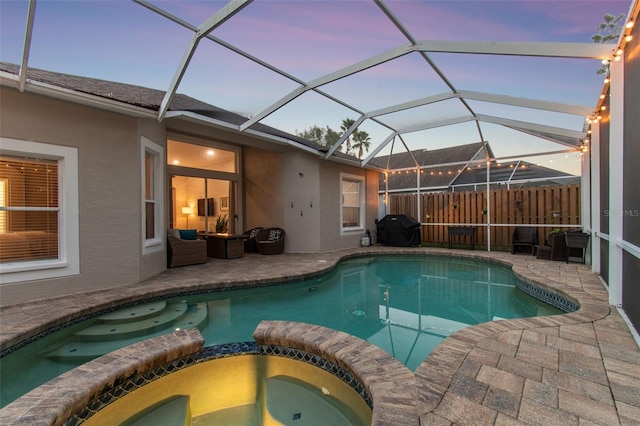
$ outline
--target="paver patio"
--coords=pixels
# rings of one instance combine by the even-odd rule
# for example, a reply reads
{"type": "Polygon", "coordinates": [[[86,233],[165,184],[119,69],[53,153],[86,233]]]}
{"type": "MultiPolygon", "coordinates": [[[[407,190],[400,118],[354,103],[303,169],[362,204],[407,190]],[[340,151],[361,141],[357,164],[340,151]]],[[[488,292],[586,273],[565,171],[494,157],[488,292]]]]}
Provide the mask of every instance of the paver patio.
{"type": "MultiPolygon", "coordinates": [[[[0,346],[3,350],[65,321],[127,302],[184,291],[282,282],[283,278],[299,279],[315,275],[331,268],[342,258],[362,254],[392,253],[449,254],[474,257],[509,263],[517,274],[542,286],[560,291],[579,302],[581,307],[577,312],[555,316],[492,322],[464,329],[444,341],[415,371],[418,390],[419,424],[438,425],[464,424],[617,425],[640,424],[640,349],[616,308],[607,304],[607,292],[597,276],[585,265],[539,260],[532,256],[493,252],[373,246],[320,254],[286,254],[275,256],[248,255],[237,259],[210,259],[207,264],[171,269],[138,285],[5,307],[0,310],[0,346]]],[[[9,419],[12,414],[3,409],[0,418],[9,419]]]]}

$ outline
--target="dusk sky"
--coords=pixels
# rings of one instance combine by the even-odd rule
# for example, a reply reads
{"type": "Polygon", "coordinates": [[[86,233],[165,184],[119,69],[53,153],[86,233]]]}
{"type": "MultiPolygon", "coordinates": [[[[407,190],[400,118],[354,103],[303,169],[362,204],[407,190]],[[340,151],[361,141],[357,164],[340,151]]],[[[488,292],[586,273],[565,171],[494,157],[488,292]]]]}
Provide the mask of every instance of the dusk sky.
{"type": "MultiPolygon", "coordinates": [[[[134,2],[121,0],[86,0],[80,1],[38,0],[29,63],[31,67],[166,90],[194,33],[134,2]]],[[[409,42],[372,0],[296,1],[255,0],[210,34],[291,75],[306,82],[409,42]]],[[[628,13],[631,1],[536,0],[460,1],[387,0],[385,4],[416,40],[500,41],[513,42],[590,42],[606,12],[616,16],[628,13]]],[[[601,62],[594,60],[435,53],[426,53],[456,89],[500,94],[595,107],[603,85],[603,76],[596,74],[601,62]]],[[[208,39],[202,40],[177,91],[248,117],[256,114],[300,86],[295,82],[245,58],[208,39]]],[[[413,53],[320,87],[322,91],[366,112],[451,90],[419,54],[413,53]]],[[[265,118],[262,122],[292,133],[317,125],[339,130],[343,118],[357,118],[360,114],[311,91],[265,118]]],[[[26,0],[0,0],[0,62],[21,63],[28,4],[26,0]]],[[[482,133],[498,156],[557,150],[566,148],[498,125],[481,123],[482,133]]],[[[469,103],[474,112],[582,131],[584,117],[546,112],[475,101],[469,103]]],[[[412,149],[442,147],[480,141],[476,125],[468,123],[405,134],[404,138],[412,149]]],[[[450,100],[379,118],[395,129],[470,114],[459,100],[450,100]]],[[[227,2],[223,1],[152,1],[156,5],[197,28],[227,2]]],[[[571,154],[538,160],[542,164],[579,174],[579,155],[571,154]]],[[[368,119],[360,129],[369,132],[374,147],[392,132],[368,119]]]]}

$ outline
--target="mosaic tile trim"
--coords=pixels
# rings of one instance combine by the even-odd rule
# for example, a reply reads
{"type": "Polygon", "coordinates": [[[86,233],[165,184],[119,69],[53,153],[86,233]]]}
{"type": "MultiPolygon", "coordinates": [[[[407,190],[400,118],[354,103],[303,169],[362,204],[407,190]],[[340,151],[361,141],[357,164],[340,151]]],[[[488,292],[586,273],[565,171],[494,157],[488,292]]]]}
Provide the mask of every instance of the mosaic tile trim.
{"type": "Polygon", "coordinates": [[[254,342],[240,342],[230,344],[210,346],[204,348],[196,354],[174,360],[156,369],[148,371],[139,376],[120,383],[116,382],[114,387],[108,389],[91,402],[81,411],[75,414],[63,424],[67,426],[75,426],[79,425],[110,404],[136,390],[154,381],[179,370],[204,362],[240,355],[252,355],[275,356],[283,357],[305,362],[309,364],[322,369],[339,378],[349,385],[360,395],[370,408],[374,407],[371,399],[361,382],[347,371],[317,355],[294,349],[276,346],[261,346],[254,342]]]}
{"type": "Polygon", "coordinates": [[[581,307],[576,303],[572,302],[565,297],[561,295],[525,281],[517,278],[516,283],[516,287],[524,292],[537,299],[562,310],[567,313],[576,311],[581,307]]]}

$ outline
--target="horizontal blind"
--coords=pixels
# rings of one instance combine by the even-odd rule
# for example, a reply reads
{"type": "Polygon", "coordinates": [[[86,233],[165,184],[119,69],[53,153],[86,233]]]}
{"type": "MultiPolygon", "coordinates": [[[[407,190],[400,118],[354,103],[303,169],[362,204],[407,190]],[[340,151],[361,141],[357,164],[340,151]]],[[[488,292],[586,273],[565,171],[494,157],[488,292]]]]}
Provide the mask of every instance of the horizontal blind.
{"type": "Polygon", "coordinates": [[[56,160],[29,158],[1,155],[0,160],[0,181],[4,182],[0,202],[0,262],[57,259],[59,255],[58,248],[59,199],[58,188],[58,164],[56,160]]]}

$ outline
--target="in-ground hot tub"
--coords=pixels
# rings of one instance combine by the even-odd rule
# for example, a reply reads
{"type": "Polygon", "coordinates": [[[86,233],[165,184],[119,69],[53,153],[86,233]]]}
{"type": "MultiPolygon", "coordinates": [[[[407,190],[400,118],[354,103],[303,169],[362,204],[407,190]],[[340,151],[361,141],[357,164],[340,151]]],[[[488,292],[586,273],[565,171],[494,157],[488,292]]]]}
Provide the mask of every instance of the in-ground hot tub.
{"type": "Polygon", "coordinates": [[[350,386],[339,378],[322,369],[297,360],[275,356],[253,355],[240,355],[216,359],[193,365],[152,381],[107,405],[87,419],[83,424],[98,426],[113,424],[132,426],[167,424],[176,425],[268,425],[291,424],[297,421],[301,424],[338,424],[367,425],[371,424],[372,411],[363,398],[350,386]]]}

